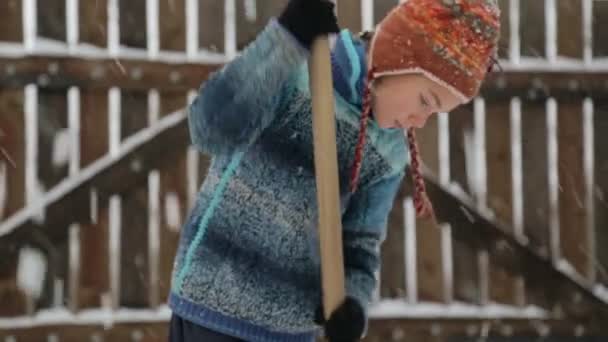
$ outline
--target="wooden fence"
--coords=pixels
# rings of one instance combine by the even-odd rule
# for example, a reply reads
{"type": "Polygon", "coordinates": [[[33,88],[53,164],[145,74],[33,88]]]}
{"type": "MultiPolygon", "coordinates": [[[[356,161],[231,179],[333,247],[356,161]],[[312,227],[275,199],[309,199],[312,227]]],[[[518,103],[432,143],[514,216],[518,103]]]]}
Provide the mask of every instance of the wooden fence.
{"type": "MultiPolygon", "coordinates": [[[[284,5],[286,0],[43,0],[4,0],[0,8],[0,341],[165,341],[169,310],[165,304],[179,231],[205,175],[208,159],[190,147],[184,108],[208,73],[235,56],[284,5]]],[[[388,238],[383,247],[383,261],[369,341],[442,341],[451,337],[530,336],[584,336],[604,334],[608,296],[608,216],[608,152],[604,151],[608,129],[608,2],[600,0],[501,0],[502,18],[501,62],[504,72],[491,76],[476,101],[451,113],[436,115],[418,135],[436,209],[448,221],[437,226],[415,220],[406,182],[391,213],[388,238]]],[[[355,31],[372,28],[394,4],[395,0],[339,0],[338,5],[340,24],[355,31]]]]}

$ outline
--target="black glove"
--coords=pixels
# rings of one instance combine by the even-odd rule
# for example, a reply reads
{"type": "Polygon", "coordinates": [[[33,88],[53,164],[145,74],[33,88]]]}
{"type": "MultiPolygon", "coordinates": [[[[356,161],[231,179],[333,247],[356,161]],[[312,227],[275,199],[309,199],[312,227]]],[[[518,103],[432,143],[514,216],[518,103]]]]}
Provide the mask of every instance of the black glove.
{"type": "Polygon", "coordinates": [[[354,298],[350,297],[346,297],[344,302],[332,313],[330,318],[326,321],[324,317],[322,304],[315,314],[315,323],[323,326],[326,338],[331,342],[355,342],[359,340],[364,332],[366,323],[366,319],[364,310],[360,303],[354,298]]]}
{"type": "Polygon", "coordinates": [[[339,32],[339,28],[336,17],[334,13],[334,4],[327,0],[290,0],[287,6],[278,19],[279,22],[288,30],[305,46],[310,48],[315,38],[322,35],[339,32]]]}

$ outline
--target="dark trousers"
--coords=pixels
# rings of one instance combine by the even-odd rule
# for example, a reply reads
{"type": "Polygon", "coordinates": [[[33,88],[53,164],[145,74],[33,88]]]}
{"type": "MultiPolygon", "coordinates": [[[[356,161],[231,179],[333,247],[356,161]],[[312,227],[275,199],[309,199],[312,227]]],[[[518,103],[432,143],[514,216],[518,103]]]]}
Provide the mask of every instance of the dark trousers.
{"type": "Polygon", "coordinates": [[[245,341],[213,331],[183,319],[173,313],[169,328],[169,342],[241,342],[245,342],[245,341]]]}

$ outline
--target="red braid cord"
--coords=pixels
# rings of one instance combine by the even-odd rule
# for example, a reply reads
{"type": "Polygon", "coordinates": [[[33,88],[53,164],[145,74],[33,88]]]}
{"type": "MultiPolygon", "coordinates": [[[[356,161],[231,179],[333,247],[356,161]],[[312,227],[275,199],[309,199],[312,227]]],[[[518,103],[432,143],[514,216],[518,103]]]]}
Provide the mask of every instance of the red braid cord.
{"type": "Polygon", "coordinates": [[[370,69],[366,77],[366,83],[364,88],[363,101],[363,107],[360,124],[358,139],[355,151],[355,157],[351,167],[350,188],[351,193],[353,193],[357,190],[359,177],[362,164],[363,153],[366,140],[366,133],[369,117],[371,113],[371,103],[372,99],[371,94],[371,83],[373,79],[374,70],[370,69]]]}
{"type": "Polygon", "coordinates": [[[407,135],[411,159],[412,175],[414,186],[414,202],[416,213],[418,218],[427,218],[434,215],[434,211],[431,203],[426,193],[425,183],[420,168],[420,161],[419,152],[414,130],[412,127],[407,130],[407,135]]]}

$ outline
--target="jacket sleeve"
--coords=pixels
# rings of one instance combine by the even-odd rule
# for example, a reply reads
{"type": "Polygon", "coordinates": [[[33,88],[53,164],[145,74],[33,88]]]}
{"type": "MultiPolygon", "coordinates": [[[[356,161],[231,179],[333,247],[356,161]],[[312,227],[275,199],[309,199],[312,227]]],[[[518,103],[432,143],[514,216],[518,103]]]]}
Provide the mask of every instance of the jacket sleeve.
{"type": "Polygon", "coordinates": [[[248,47],[235,59],[213,74],[201,87],[197,96],[188,109],[189,128],[192,142],[200,151],[212,154],[222,153],[245,147],[247,143],[257,138],[274,118],[284,96],[283,90],[287,80],[307,58],[309,53],[276,19],[272,19],[264,29],[248,47]]]}
{"type": "Polygon", "coordinates": [[[343,217],[343,238],[346,290],[348,295],[357,299],[366,310],[371,302],[373,293],[377,285],[376,273],[380,265],[380,247],[386,236],[388,217],[403,177],[403,172],[386,177],[369,185],[355,193],[343,217]]]}

